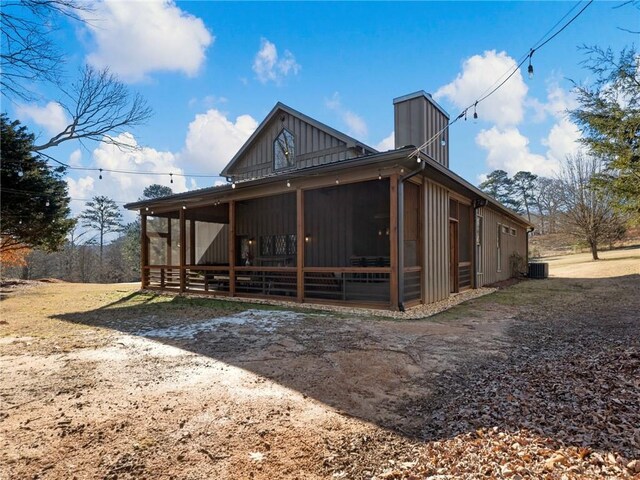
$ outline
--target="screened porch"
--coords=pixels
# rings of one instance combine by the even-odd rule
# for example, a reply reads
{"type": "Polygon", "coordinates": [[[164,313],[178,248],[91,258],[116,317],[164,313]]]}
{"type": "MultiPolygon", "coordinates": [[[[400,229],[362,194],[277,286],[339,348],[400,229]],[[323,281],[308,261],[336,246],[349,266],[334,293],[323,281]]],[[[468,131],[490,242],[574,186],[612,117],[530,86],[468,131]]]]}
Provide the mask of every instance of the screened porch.
{"type": "MultiPolygon", "coordinates": [[[[397,205],[389,177],[369,181],[340,184],[311,189],[293,189],[284,193],[245,199],[234,199],[198,206],[181,206],[171,211],[142,215],[143,256],[143,287],[184,292],[260,298],[273,298],[297,301],[388,306],[393,304],[393,266],[397,260],[394,231],[398,227],[393,213],[397,205]]],[[[404,283],[405,301],[419,301],[421,297],[419,186],[413,184],[405,190],[404,264],[400,278],[404,283]]]]}

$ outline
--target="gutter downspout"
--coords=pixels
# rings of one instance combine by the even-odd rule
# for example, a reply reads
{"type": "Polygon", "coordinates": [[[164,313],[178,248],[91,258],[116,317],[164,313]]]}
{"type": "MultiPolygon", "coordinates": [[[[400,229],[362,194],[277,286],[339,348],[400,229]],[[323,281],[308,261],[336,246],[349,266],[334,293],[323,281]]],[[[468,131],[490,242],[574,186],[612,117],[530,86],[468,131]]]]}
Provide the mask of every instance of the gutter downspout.
{"type": "Polygon", "coordinates": [[[398,236],[397,260],[398,268],[398,305],[399,311],[404,312],[405,308],[403,300],[404,296],[404,216],[404,182],[409,179],[425,170],[426,166],[426,162],[418,157],[421,163],[419,167],[403,176],[398,178],[397,193],[398,197],[397,201],[398,215],[397,214],[398,236]]]}

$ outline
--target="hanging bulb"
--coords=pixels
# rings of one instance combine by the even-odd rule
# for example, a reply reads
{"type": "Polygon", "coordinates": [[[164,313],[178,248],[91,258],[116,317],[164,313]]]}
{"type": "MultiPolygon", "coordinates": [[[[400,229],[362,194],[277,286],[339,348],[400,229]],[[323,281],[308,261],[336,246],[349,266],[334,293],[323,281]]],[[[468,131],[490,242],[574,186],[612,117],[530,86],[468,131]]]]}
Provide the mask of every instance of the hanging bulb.
{"type": "Polygon", "coordinates": [[[339,184],[339,178],[336,178],[335,183],[338,184],[339,184]]]}
{"type": "Polygon", "coordinates": [[[529,79],[533,79],[534,75],[534,69],[531,63],[532,56],[534,52],[533,48],[530,52],[529,57],[528,73],[529,79]]]}
{"type": "Polygon", "coordinates": [[[168,174],[170,175],[170,183],[173,184],[173,175],[172,173],[168,174]]]}
{"type": "Polygon", "coordinates": [[[23,177],[24,173],[22,169],[20,168],[17,173],[18,177],[23,177]]]}
{"type": "Polygon", "coordinates": [[[421,163],[422,160],[421,159],[419,156],[419,154],[416,158],[416,160],[418,164],[421,163]]]}
{"type": "Polygon", "coordinates": [[[441,145],[441,147],[445,147],[446,145],[446,140],[444,139],[442,139],[440,143],[441,145]]]}
{"type": "Polygon", "coordinates": [[[290,180],[287,180],[286,185],[287,187],[291,187],[291,185],[290,180]]]}
{"type": "Polygon", "coordinates": [[[23,223],[22,219],[19,219],[19,224],[21,225],[23,223]]]}
{"type": "Polygon", "coordinates": [[[382,176],[379,170],[378,176],[378,180],[381,180],[382,178],[382,176]]]}
{"type": "Polygon", "coordinates": [[[183,210],[186,210],[187,207],[184,205],[182,207],[183,210]]]}
{"type": "Polygon", "coordinates": [[[103,178],[102,173],[103,169],[101,167],[99,170],[100,174],[99,172],[99,179],[102,180],[103,178]]]}
{"type": "Polygon", "coordinates": [[[236,187],[235,181],[231,183],[233,184],[231,185],[232,189],[235,189],[236,187]]]}
{"type": "Polygon", "coordinates": [[[477,110],[477,100],[474,105],[474,115],[473,113],[474,122],[477,121],[478,117],[477,110]]]}
{"type": "Polygon", "coordinates": [[[45,203],[45,206],[48,207],[50,206],[50,202],[48,198],[45,203]]]}

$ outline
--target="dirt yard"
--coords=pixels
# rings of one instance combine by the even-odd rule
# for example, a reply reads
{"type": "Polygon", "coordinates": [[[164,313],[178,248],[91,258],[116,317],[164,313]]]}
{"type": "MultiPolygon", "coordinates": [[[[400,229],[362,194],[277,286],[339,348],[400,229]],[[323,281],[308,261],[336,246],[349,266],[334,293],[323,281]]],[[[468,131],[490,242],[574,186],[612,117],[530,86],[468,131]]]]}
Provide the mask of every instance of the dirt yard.
{"type": "Polygon", "coordinates": [[[374,478],[378,479],[529,478],[640,478],[640,248],[605,252],[599,262],[590,262],[587,255],[551,258],[551,279],[524,281],[426,319],[408,321],[316,311],[292,311],[239,303],[154,295],[137,292],[137,285],[92,285],[41,283],[3,288],[0,325],[0,478],[117,479],[265,479],[374,478]]]}

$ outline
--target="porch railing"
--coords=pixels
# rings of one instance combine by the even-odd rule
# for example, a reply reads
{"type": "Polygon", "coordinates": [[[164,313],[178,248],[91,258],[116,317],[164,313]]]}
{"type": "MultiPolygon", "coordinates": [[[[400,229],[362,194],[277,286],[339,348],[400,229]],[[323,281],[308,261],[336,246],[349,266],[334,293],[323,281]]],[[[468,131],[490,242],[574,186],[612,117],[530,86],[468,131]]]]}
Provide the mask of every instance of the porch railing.
{"type": "Polygon", "coordinates": [[[175,289],[180,290],[180,267],[178,267],[167,265],[155,265],[153,266],[146,266],[143,270],[143,285],[150,288],[168,289],[172,290],[175,289]]]}
{"type": "Polygon", "coordinates": [[[185,291],[204,293],[229,294],[230,286],[229,266],[209,266],[189,265],[185,267],[185,291]]]}
{"type": "MultiPolygon", "coordinates": [[[[372,303],[386,304],[390,302],[390,285],[391,269],[387,267],[319,267],[315,268],[305,267],[303,271],[304,281],[304,299],[341,302],[372,303]]],[[[234,286],[235,294],[241,296],[266,297],[276,297],[293,299],[297,297],[297,267],[234,267],[234,286]]],[[[212,266],[186,265],[184,269],[184,281],[185,291],[196,293],[209,293],[219,295],[230,295],[230,266],[212,266]]],[[[156,265],[143,267],[143,285],[148,288],[174,290],[180,290],[181,266],[156,265]]],[[[405,300],[420,299],[420,283],[421,271],[419,267],[405,268],[405,300]]]]}
{"type": "Polygon", "coordinates": [[[235,290],[236,294],[243,294],[255,296],[286,297],[296,297],[297,293],[297,269],[293,267],[235,267],[235,290]]]}
{"type": "Polygon", "coordinates": [[[390,302],[390,278],[391,272],[390,268],[383,268],[354,267],[340,268],[325,267],[321,268],[304,268],[304,298],[344,302],[348,301],[358,303],[373,302],[386,303],[390,302]]]}

